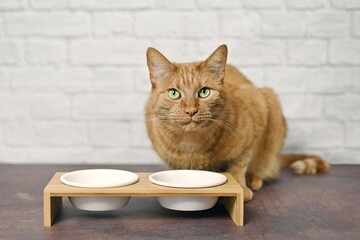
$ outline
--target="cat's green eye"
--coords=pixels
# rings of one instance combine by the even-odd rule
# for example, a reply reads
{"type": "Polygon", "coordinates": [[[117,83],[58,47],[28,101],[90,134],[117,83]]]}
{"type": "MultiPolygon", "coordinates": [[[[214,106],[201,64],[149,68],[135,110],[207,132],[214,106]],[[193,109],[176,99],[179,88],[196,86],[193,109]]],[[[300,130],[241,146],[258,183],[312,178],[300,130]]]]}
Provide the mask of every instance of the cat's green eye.
{"type": "Polygon", "coordinates": [[[170,89],[169,91],[168,89],[168,94],[169,98],[173,99],[174,100],[180,99],[181,95],[179,91],[175,89],[170,89]]]}
{"type": "Polygon", "coordinates": [[[205,98],[209,96],[211,91],[209,88],[205,87],[203,88],[198,92],[198,96],[201,98],[205,98]]]}

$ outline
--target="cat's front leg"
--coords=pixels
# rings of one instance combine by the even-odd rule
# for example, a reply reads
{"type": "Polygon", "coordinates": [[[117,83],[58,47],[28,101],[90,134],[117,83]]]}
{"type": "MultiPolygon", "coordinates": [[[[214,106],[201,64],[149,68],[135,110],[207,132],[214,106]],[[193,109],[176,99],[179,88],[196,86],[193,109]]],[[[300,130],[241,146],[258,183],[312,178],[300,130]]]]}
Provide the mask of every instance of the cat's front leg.
{"type": "Polygon", "coordinates": [[[233,161],[228,170],[238,182],[242,187],[244,190],[244,202],[252,200],[253,196],[253,193],[251,189],[247,186],[246,181],[246,174],[250,159],[251,154],[247,153],[243,153],[242,156],[237,159],[233,161]]]}

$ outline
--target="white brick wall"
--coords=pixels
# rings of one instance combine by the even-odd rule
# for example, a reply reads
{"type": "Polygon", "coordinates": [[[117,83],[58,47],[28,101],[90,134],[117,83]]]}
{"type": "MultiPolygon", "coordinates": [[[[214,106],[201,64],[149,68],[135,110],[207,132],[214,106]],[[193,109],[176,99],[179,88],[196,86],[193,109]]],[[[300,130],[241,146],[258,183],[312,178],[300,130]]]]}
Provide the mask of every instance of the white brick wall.
{"type": "Polygon", "coordinates": [[[45,40],[39,40],[35,39],[33,40],[29,40],[24,43],[24,54],[28,63],[31,65],[61,65],[66,63],[67,57],[67,48],[66,43],[62,40],[53,40],[49,39],[45,40]],[[46,51],[43,50],[46,49],[46,51]]]}
{"type": "Polygon", "coordinates": [[[144,116],[144,105],[151,87],[146,66],[145,53],[148,46],[155,46],[173,61],[194,61],[204,59],[220,44],[227,43],[229,48],[229,62],[241,69],[256,85],[273,87],[279,94],[285,114],[289,121],[289,134],[286,145],[286,152],[311,152],[320,154],[334,163],[360,163],[360,0],[183,0],[10,0],[0,1],[0,163],[143,163],[148,164],[160,162],[147,137],[144,116]]]}

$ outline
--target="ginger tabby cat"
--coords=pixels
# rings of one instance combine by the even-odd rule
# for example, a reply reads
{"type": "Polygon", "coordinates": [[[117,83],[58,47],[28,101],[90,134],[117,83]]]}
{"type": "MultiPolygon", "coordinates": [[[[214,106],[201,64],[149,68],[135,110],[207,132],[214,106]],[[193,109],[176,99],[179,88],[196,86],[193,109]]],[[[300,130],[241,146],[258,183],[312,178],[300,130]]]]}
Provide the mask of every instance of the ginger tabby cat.
{"type": "Polygon", "coordinates": [[[253,191],[261,188],[264,180],[277,177],[282,166],[289,166],[295,172],[301,174],[308,174],[323,173],[329,171],[330,165],[319,157],[314,155],[300,154],[281,155],[287,130],[286,124],[277,95],[269,88],[258,88],[232,66],[226,64],[227,58],[227,45],[221,45],[205,61],[190,63],[172,63],[158,51],[152,47],[147,50],[147,63],[150,73],[152,88],[146,107],[146,114],[148,134],[152,142],[153,147],[168,166],[174,169],[200,169],[214,171],[229,171],[237,180],[244,189],[244,201],[252,200],[253,191]]]}

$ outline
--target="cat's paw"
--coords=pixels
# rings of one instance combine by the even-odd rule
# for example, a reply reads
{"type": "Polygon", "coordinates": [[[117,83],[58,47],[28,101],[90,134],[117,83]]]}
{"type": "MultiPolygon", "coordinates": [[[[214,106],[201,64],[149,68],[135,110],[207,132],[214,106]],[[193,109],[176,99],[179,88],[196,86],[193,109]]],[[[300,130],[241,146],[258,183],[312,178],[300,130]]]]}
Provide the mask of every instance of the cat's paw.
{"type": "Polygon", "coordinates": [[[244,201],[247,202],[253,199],[253,194],[252,190],[246,187],[243,187],[244,191],[244,201]]]}
{"type": "Polygon", "coordinates": [[[295,162],[290,165],[290,169],[293,170],[291,171],[297,174],[316,174],[316,163],[310,159],[309,160],[305,159],[306,160],[299,160],[295,162]]]}
{"type": "Polygon", "coordinates": [[[263,185],[263,180],[261,178],[254,176],[252,176],[250,180],[250,187],[252,190],[256,190],[256,191],[261,189],[263,185]]]}
{"type": "Polygon", "coordinates": [[[263,179],[259,178],[260,177],[255,176],[252,174],[248,173],[246,176],[246,181],[247,187],[248,185],[251,189],[256,191],[261,189],[263,185],[263,179]]]}
{"type": "Polygon", "coordinates": [[[306,159],[296,161],[290,165],[290,168],[294,173],[299,174],[307,174],[312,175],[318,173],[325,173],[329,171],[330,167],[330,165],[325,161],[321,159],[309,157],[310,158],[304,158],[306,159]]]}

